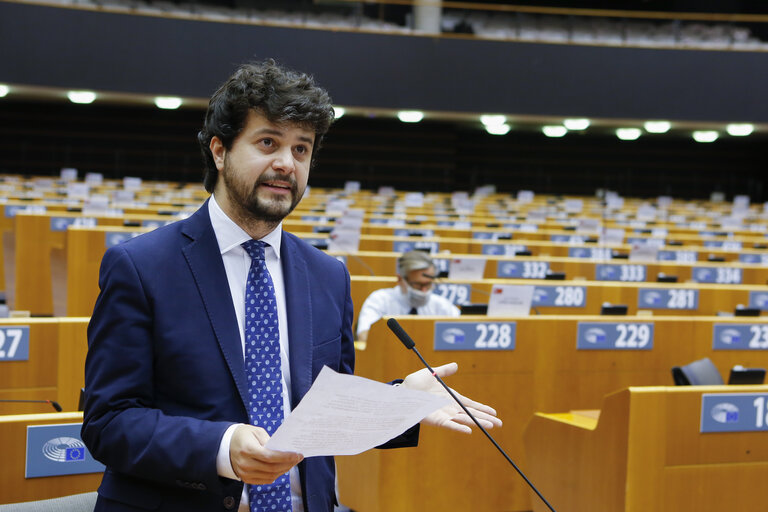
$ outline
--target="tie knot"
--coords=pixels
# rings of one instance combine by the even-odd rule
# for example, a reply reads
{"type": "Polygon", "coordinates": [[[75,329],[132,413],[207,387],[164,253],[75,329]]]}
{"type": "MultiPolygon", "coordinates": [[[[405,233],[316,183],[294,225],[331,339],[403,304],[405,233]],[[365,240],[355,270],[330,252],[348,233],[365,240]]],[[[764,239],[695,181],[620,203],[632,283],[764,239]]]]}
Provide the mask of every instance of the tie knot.
{"type": "Polygon", "coordinates": [[[259,240],[254,240],[252,239],[242,243],[241,245],[246,251],[249,255],[252,260],[265,260],[265,249],[266,243],[259,240]]]}

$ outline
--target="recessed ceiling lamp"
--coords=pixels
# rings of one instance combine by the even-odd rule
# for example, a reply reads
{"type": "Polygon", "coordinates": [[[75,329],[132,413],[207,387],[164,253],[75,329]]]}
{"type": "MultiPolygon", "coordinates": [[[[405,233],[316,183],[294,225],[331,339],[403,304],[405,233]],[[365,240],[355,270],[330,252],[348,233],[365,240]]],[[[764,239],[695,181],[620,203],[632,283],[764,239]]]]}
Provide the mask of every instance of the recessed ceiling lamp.
{"type": "Polygon", "coordinates": [[[665,133],[669,131],[671,127],[671,123],[667,121],[646,121],[644,125],[645,130],[650,133],[660,134],[665,133]]]}
{"type": "Polygon", "coordinates": [[[9,93],[10,89],[7,85],[1,84],[0,85],[0,97],[4,97],[9,93]]]}
{"type": "Polygon", "coordinates": [[[504,124],[492,125],[486,125],[485,128],[488,133],[494,135],[504,135],[508,133],[511,128],[509,124],[503,123],[504,124]]]}
{"type": "Polygon", "coordinates": [[[639,128],[618,128],[615,132],[616,136],[621,140],[629,141],[636,140],[640,137],[642,132],[639,128]]]}
{"type": "Polygon", "coordinates": [[[566,127],[559,125],[548,125],[542,127],[542,132],[548,137],[562,137],[569,131],[566,127]]]}
{"type": "Polygon", "coordinates": [[[402,122],[409,123],[417,123],[421,121],[424,116],[423,112],[419,111],[400,111],[397,115],[398,119],[402,122]]]}
{"type": "Polygon", "coordinates": [[[182,104],[182,99],[178,97],[169,97],[159,96],[154,99],[155,104],[158,108],[163,109],[171,110],[178,109],[182,104]]]}
{"type": "Polygon", "coordinates": [[[334,106],[334,119],[338,119],[344,116],[346,112],[345,108],[338,106],[334,106]]]}
{"type": "Polygon", "coordinates": [[[485,126],[498,126],[506,124],[506,117],[503,115],[481,115],[480,118],[481,123],[485,126]]]}
{"type": "Polygon", "coordinates": [[[78,104],[89,104],[96,100],[96,93],[91,91],[70,91],[66,93],[68,98],[71,102],[78,104]]]}
{"type": "Polygon", "coordinates": [[[694,131],[692,135],[694,140],[701,143],[708,143],[713,142],[718,139],[719,135],[717,131],[711,130],[703,130],[701,131],[694,131]]]}
{"type": "Polygon", "coordinates": [[[579,118],[575,119],[565,119],[562,124],[569,130],[584,130],[590,126],[590,120],[585,118],[579,118]]]}
{"type": "Polygon", "coordinates": [[[747,136],[751,134],[754,130],[754,125],[747,123],[736,123],[732,124],[728,124],[726,128],[728,134],[732,136],[747,136]]]}

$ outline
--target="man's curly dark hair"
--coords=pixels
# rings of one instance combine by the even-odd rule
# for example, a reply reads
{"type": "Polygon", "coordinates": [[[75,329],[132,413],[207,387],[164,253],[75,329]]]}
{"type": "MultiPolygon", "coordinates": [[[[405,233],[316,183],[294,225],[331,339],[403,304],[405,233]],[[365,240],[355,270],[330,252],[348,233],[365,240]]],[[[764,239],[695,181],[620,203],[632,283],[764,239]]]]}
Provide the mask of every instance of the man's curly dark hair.
{"type": "Polygon", "coordinates": [[[227,150],[231,149],[233,143],[244,127],[249,112],[253,110],[275,123],[290,122],[314,131],[316,137],[312,157],[313,165],[323,137],[335,118],[330,96],[324,89],[316,85],[311,76],[282,67],[270,58],[262,62],[244,64],[216,91],[210,100],[203,127],[198,136],[205,166],[204,185],[207,192],[213,192],[219,174],[210,149],[210,142],[215,135],[227,150]]]}

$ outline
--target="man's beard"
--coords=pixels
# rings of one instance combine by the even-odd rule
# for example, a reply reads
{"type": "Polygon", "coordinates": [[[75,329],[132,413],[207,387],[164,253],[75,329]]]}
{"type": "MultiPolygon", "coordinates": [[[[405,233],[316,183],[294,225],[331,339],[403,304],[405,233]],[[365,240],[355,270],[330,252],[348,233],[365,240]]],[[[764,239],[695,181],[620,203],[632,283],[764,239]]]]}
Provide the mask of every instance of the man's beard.
{"type": "Polygon", "coordinates": [[[304,190],[299,191],[297,182],[293,175],[283,175],[279,173],[269,174],[262,174],[252,186],[239,179],[242,174],[233,169],[229,162],[225,160],[224,168],[221,172],[230,202],[244,213],[248,213],[253,219],[275,224],[281,221],[292,212],[303,196],[304,190]],[[281,196],[275,196],[266,200],[258,197],[259,185],[270,181],[282,181],[290,183],[290,203],[287,197],[281,196]]]}

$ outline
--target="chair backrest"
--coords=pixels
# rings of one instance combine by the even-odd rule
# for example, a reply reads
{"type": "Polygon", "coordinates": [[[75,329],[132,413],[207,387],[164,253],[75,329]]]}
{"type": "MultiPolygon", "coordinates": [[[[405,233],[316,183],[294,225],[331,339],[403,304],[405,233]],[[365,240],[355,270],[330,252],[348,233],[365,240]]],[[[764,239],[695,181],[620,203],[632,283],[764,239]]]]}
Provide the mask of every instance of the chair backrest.
{"type": "Polygon", "coordinates": [[[19,503],[0,505],[0,512],[93,512],[97,497],[97,492],[92,492],[67,496],[51,499],[19,503]]]}
{"type": "Polygon", "coordinates": [[[672,375],[676,385],[720,385],[724,384],[722,377],[715,366],[709,358],[704,358],[680,367],[672,367],[672,375]]]}

